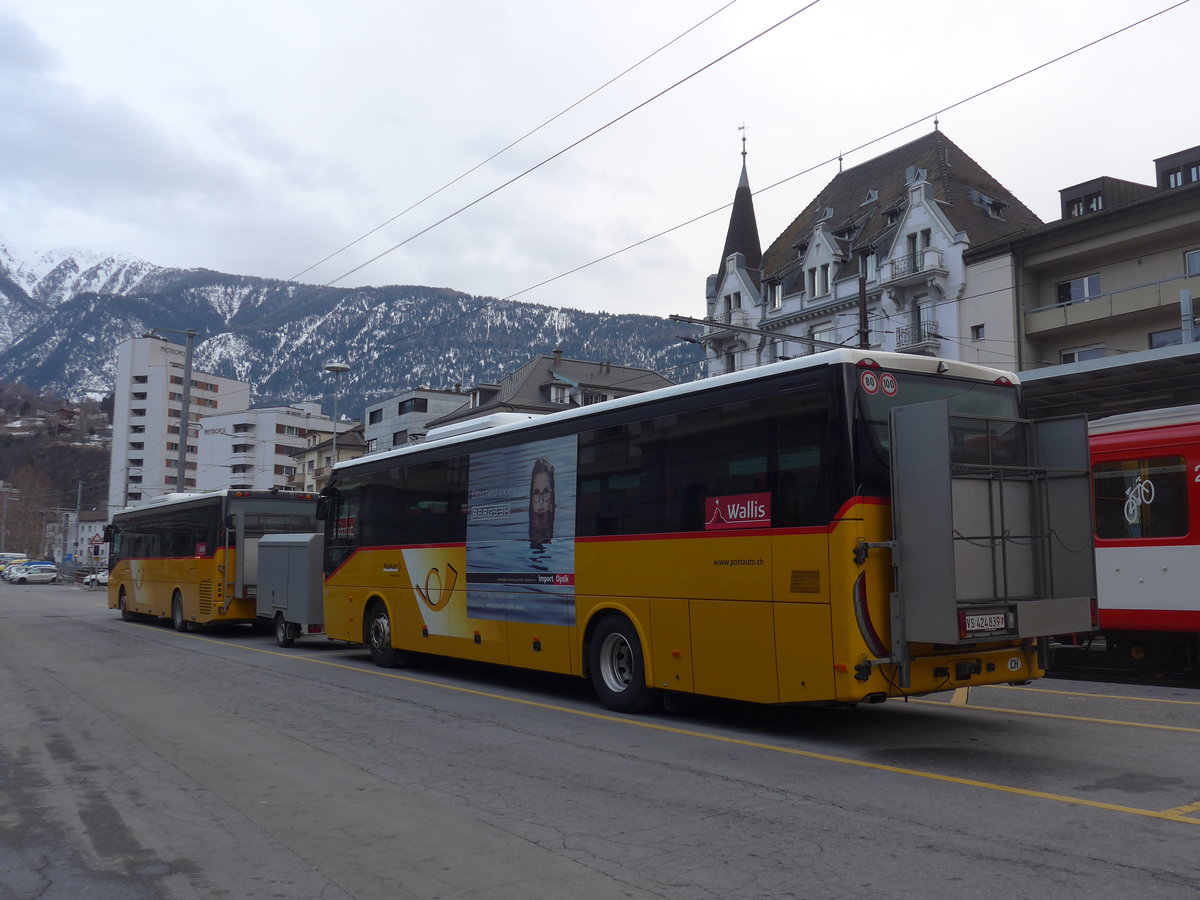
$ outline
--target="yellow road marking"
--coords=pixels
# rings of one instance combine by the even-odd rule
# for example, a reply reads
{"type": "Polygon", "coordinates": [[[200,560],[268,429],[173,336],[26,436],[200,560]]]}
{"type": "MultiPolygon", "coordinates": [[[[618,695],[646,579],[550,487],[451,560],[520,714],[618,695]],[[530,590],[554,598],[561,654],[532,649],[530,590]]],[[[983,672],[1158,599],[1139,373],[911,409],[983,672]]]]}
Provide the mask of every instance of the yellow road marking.
{"type": "Polygon", "coordinates": [[[1024,716],[1038,717],[1127,727],[1174,731],[1178,732],[1200,734],[1200,728],[1159,724],[1131,722],[1110,719],[1014,709],[1013,708],[958,704],[951,701],[938,701],[913,697],[909,702],[935,706],[961,706],[973,710],[1003,713],[1024,716]]]}
{"type": "Polygon", "coordinates": [[[1163,811],[1165,812],[1180,815],[1189,815],[1196,812],[1200,812],[1200,801],[1182,806],[1163,811]]]}
{"type": "Polygon", "coordinates": [[[1177,700],[1161,698],[1143,697],[1133,697],[1124,695],[1102,694],[1041,688],[1035,688],[1011,685],[989,685],[984,687],[993,687],[1008,691],[1019,691],[1077,697],[1123,700],[1153,703],[1200,706],[1200,701],[1177,700]]]}
{"type": "MultiPolygon", "coordinates": [[[[914,769],[872,762],[666,725],[656,722],[573,708],[537,701],[400,674],[390,670],[349,665],[298,654],[236,644],[192,634],[179,636],[228,648],[234,648],[425,686],[600,721],[731,745],[774,752],[796,757],[840,764],[963,786],[979,788],[1023,797],[1049,800],[1075,806],[1123,813],[1137,816],[1200,826],[1200,820],[1190,818],[1174,809],[1162,811],[1132,807],[914,769]]],[[[159,626],[133,623],[138,627],[159,630],[159,626]]],[[[985,709],[981,707],[966,707],[972,709],[985,709]]]]}

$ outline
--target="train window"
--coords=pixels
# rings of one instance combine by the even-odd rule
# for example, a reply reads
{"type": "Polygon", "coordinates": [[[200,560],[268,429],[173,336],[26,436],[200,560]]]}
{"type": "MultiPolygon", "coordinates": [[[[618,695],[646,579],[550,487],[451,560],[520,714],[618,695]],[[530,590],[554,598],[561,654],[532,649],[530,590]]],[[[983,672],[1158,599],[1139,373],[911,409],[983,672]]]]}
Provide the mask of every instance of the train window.
{"type": "Polygon", "coordinates": [[[1152,539],[1184,536],[1189,528],[1187,505],[1188,475],[1186,461],[1181,457],[1171,456],[1096,463],[1093,469],[1097,537],[1103,539],[1152,539]]]}

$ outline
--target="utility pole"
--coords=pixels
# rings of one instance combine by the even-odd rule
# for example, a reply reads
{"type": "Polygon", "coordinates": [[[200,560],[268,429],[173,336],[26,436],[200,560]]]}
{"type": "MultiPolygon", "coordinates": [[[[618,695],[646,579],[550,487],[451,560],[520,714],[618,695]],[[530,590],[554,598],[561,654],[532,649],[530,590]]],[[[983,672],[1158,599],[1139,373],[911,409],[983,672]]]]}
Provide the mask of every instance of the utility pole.
{"type": "Polygon", "coordinates": [[[859,339],[858,345],[860,349],[869,349],[870,345],[869,334],[867,300],[867,279],[865,273],[858,278],[858,315],[859,325],[858,329],[859,339]]]}
{"type": "Polygon", "coordinates": [[[185,491],[186,459],[189,436],[190,418],[190,400],[194,343],[197,331],[189,329],[186,333],[185,372],[184,377],[180,423],[179,448],[177,468],[176,491],[181,493],[185,491]]]}

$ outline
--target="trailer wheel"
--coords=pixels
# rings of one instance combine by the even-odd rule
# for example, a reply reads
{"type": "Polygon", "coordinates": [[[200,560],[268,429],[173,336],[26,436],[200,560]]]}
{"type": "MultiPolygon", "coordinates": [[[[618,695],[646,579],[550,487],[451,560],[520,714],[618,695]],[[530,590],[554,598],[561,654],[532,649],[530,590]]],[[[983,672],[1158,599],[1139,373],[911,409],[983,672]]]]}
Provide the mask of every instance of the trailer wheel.
{"type": "Polygon", "coordinates": [[[611,613],[602,617],[595,627],[589,646],[589,671],[594,690],[603,705],[616,712],[642,712],[650,708],[658,698],[658,693],[646,686],[643,652],[636,630],[631,622],[623,615],[611,613]]]}
{"type": "Polygon", "coordinates": [[[278,646],[282,648],[289,648],[294,646],[294,639],[289,624],[284,618],[283,614],[280,612],[276,614],[274,621],[274,630],[278,646]]]}
{"type": "Polygon", "coordinates": [[[176,631],[183,632],[190,630],[189,624],[184,617],[182,595],[177,589],[172,596],[172,626],[176,631]]]}
{"type": "Polygon", "coordinates": [[[366,636],[372,659],[377,666],[385,668],[393,668],[404,664],[406,660],[404,652],[392,647],[392,626],[386,605],[381,600],[375,600],[369,605],[366,620],[366,636]]]}

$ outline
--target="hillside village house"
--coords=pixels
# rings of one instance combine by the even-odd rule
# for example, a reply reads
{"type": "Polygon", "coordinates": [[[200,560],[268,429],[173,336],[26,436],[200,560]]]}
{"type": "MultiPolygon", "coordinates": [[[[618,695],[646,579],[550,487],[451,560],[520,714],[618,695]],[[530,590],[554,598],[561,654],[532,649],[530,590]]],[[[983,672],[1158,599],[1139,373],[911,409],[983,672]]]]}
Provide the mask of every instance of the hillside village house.
{"type": "Polygon", "coordinates": [[[829,343],[939,356],[1022,371],[1032,409],[1047,413],[1077,409],[1091,414],[1200,401],[1200,363],[1196,359],[1190,301],[1200,284],[1200,147],[1156,159],[1154,184],[1139,184],[1102,176],[1061,191],[1062,220],[1046,224],[938,130],[838,174],[765,251],[761,252],[744,157],[719,271],[707,280],[704,343],[711,375],[816,351],[795,336],[829,343]],[[859,329],[860,294],[865,297],[867,330],[859,329]]]}

